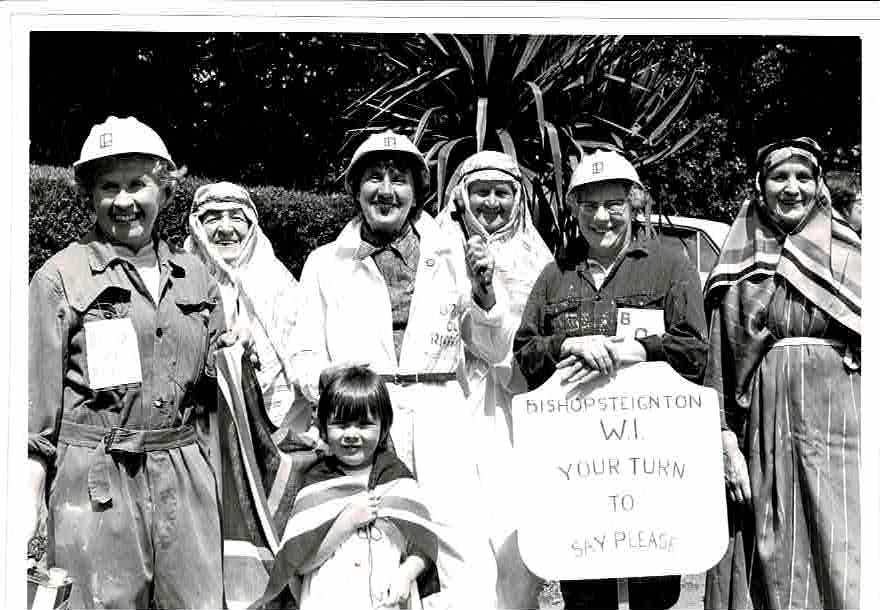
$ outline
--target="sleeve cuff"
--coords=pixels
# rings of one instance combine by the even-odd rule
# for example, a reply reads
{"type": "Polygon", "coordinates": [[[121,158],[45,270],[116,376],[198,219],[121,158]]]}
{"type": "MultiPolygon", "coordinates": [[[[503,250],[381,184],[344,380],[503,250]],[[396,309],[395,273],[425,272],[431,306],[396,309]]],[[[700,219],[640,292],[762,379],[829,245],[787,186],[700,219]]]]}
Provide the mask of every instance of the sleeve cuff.
{"type": "Polygon", "coordinates": [[[663,347],[661,335],[650,335],[648,336],[635,339],[641,343],[645,350],[647,361],[666,361],[666,355],[663,347]]]}
{"type": "Polygon", "coordinates": [[[548,348],[548,352],[551,356],[554,362],[558,362],[562,359],[561,352],[561,347],[566,337],[564,334],[554,334],[549,339],[548,348]]]}

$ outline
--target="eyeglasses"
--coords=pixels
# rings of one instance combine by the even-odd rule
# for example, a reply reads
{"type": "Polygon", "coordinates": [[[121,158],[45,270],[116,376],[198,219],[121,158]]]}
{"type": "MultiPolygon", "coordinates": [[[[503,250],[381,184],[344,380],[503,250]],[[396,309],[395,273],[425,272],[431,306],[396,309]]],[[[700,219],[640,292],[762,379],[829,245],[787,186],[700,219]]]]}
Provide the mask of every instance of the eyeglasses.
{"type": "Polygon", "coordinates": [[[582,200],[574,201],[580,212],[592,215],[596,213],[600,207],[604,207],[611,216],[618,217],[623,217],[626,212],[627,201],[623,199],[617,199],[613,200],[600,201],[582,200]]]}

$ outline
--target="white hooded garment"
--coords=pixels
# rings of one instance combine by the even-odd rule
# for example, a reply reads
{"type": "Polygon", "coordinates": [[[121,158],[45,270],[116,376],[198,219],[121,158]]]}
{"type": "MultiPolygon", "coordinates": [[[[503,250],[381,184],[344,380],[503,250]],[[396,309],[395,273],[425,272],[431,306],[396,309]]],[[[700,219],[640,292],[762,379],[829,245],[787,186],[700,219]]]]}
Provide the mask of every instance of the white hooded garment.
{"type": "MultiPolygon", "coordinates": [[[[498,592],[500,607],[519,608],[537,607],[541,581],[524,565],[514,534],[518,520],[516,509],[521,503],[520,495],[527,492],[518,484],[516,462],[512,444],[512,397],[527,390],[527,384],[509,350],[501,362],[492,364],[475,351],[466,350],[465,367],[469,406],[474,429],[481,440],[476,447],[484,509],[489,516],[489,529],[499,573],[498,592]]],[[[466,159],[453,175],[461,178],[450,189],[446,205],[437,216],[441,228],[460,245],[457,253],[463,260],[466,237],[461,225],[463,221],[469,236],[482,236],[495,260],[495,280],[506,292],[509,318],[518,326],[533,285],[542,270],[553,260],[553,256],[533,224],[524,195],[520,171],[515,160],[500,152],[482,151],[466,159]],[[509,221],[490,235],[472,212],[469,205],[469,186],[478,180],[504,181],[512,184],[514,200],[509,221]]]]}
{"type": "Polygon", "coordinates": [[[299,287],[292,274],[275,256],[271,243],[259,227],[256,207],[245,189],[232,183],[223,182],[201,186],[196,192],[189,218],[189,234],[184,243],[184,249],[199,256],[219,285],[225,311],[227,328],[231,329],[237,324],[246,324],[251,328],[261,368],[256,371],[269,417],[275,425],[288,427],[292,432],[306,432],[311,422],[311,410],[296,389],[292,361],[293,351],[292,342],[297,316],[299,287]],[[248,233],[241,242],[240,255],[228,265],[207,236],[201,217],[207,210],[225,210],[241,209],[250,221],[248,233]]]}

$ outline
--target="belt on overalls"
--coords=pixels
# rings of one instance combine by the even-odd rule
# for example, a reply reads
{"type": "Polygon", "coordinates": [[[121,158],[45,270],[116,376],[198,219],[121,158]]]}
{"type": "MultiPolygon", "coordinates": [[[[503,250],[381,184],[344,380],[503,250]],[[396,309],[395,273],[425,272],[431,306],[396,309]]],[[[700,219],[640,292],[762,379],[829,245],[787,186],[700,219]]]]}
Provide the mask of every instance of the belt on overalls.
{"type": "Polygon", "coordinates": [[[429,372],[425,373],[382,374],[379,376],[386,382],[402,385],[408,385],[418,383],[444,383],[456,379],[456,374],[451,372],[444,373],[429,372]]]}
{"type": "Polygon", "coordinates": [[[189,424],[174,428],[151,430],[135,430],[115,426],[108,428],[62,421],[58,440],[72,446],[87,447],[92,449],[88,477],[89,494],[93,502],[103,505],[111,503],[110,482],[107,460],[116,457],[143,454],[154,451],[177,448],[196,443],[197,439],[195,428],[189,424]]]}

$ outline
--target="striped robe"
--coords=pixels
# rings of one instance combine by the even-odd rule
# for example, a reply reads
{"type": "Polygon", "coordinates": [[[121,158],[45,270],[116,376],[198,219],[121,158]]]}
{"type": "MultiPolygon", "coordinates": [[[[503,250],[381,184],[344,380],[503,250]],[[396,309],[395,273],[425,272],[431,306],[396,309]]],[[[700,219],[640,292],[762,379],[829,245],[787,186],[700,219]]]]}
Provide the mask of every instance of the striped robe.
{"type": "Polygon", "coordinates": [[[706,608],[846,608],[859,606],[860,528],[859,494],[860,448],[860,242],[855,234],[820,204],[797,235],[782,236],[764,221],[758,209],[746,205],[735,223],[718,264],[707,284],[707,304],[711,307],[710,352],[705,383],[721,392],[725,425],[736,433],[748,465],[752,496],[752,506],[730,506],[731,545],[722,561],[707,573],[706,608]],[[834,341],[833,346],[813,339],[834,341]]]}

